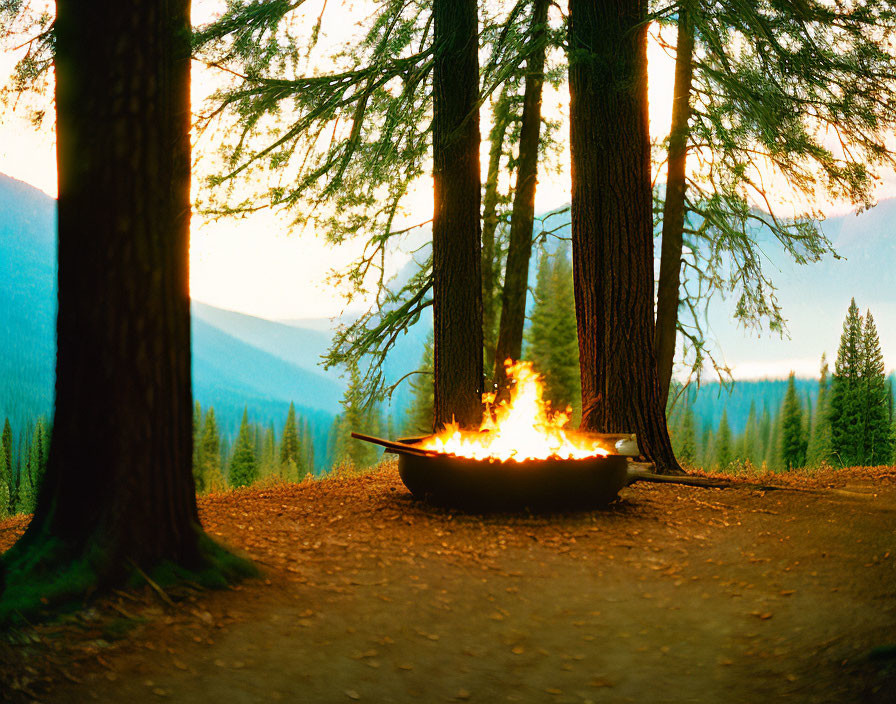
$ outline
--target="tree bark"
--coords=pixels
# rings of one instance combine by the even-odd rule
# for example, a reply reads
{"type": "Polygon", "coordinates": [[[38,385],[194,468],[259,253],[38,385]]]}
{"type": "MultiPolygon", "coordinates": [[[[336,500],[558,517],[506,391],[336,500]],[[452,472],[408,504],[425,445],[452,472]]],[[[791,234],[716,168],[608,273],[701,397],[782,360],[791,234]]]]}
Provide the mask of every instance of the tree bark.
{"type": "Polygon", "coordinates": [[[497,289],[499,268],[496,234],[498,222],[498,203],[499,199],[498,186],[501,159],[504,154],[504,144],[509,123],[509,118],[507,89],[506,84],[494,106],[492,128],[489,135],[490,145],[489,160],[484,191],[481,240],[483,325],[484,369],[487,374],[493,368],[494,364],[497,327],[497,289]]]}
{"type": "Polygon", "coordinates": [[[81,3],[58,0],[55,32],[58,186],[58,288],[56,405],[47,471],[30,528],[4,560],[22,590],[48,591],[49,600],[66,598],[53,590],[84,590],[120,581],[135,568],[148,571],[166,561],[188,569],[205,568],[205,540],[199,526],[192,470],[191,342],[189,288],[190,160],[190,0],[81,3]],[[73,576],[50,583],[41,581],[68,569],[73,576]]]}
{"type": "Polygon", "coordinates": [[[642,452],[654,463],[659,473],[680,473],[667,432],[664,408],[660,400],[654,344],[653,291],[653,232],[647,92],[646,0],[569,0],[570,99],[570,134],[572,190],[571,208],[575,293],[582,387],[582,430],[611,433],[635,431],[642,452]]]}
{"type": "Polygon", "coordinates": [[[685,212],[686,164],[689,131],[690,99],[693,71],[694,36],[687,7],[682,5],[678,14],[678,32],[673,99],[672,120],[669,141],[666,187],[663,215],[661,255],[657,297],[656,328],[656,344],[661,403],[665,406],[668,399],[676,345],[685,212]]]}
{"type": "Polygon", "coordinates": [[[435,52],[433,142],[434,172],[433,267],[434,365],[434,412],[436,429],[453,420],[466,427],[479,426],[482,410],[481,401],[483,368],[482,305],[480,235],[480,182],[478,92],[478,25],[476,0],[435,0],[433,4],[435,52]]]}
{"type": "Polygon", "coordinates": [[[507,384],[505,362],[508,358],[517,361],[521,356],[528,284],[529,262],[531,257],[539,144],[540,139],[542,91],[544,76],[545,46],[548,0],[535,0],[530,34],[532,42],[539,45],[528,58],[519,148],[518,169],[511,220],[509,246],[504,281],[500,325],[495,355],[494,381],[500,393],[505,393],[507,384]]]}

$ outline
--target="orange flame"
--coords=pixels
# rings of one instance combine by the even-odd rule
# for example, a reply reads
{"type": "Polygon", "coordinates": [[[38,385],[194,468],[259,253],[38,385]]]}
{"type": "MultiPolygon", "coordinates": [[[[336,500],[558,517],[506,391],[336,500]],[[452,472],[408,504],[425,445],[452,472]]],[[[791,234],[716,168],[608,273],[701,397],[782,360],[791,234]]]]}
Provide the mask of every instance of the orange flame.
{"type": "Polygon", "coordinates": [[[550,412],[549,403],[543,400],[544,386],[541,377],[532,367],[531,362],[519,361],[514,363],[509,358],[505,363],[508,379],[516,383],[510,388],[510,402],[503,401],[495,406],[495,393],[482,394],[485,407],[484,419],[478,432],[462,431],[456,423],[449,423],[442,431],[420,443],[423,449],[475,459],[508,460],[520,461],[546,458],[577,459],[610,454],[595,439],[573,434],[565,429],[570,419],[571,409],[561,412],[550,412]]]}

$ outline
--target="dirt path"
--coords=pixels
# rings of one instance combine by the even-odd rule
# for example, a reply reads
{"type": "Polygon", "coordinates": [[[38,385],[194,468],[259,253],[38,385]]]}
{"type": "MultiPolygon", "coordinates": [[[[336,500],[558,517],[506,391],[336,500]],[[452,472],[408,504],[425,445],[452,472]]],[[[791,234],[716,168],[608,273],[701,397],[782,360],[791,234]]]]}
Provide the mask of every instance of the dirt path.
{"type": "MultiPolygon", "coordinates": [[[[423,506],[410,499],[392,468],[362,478],[238,492],[207,498],[201,507],[206,528],[262,563],[266,578],[223,593],[176,593],[177,606],[163,606],[152,596],[117,598],[65,624],[38,628],[29,646],[35,671],[22,684],[41,701],[318,702],[748,702],[896,702],[896,667],[892,658],[868,659],[871,649],[896,642],[896,469],[873,477],[858,471],[826,476],[799,491],[716,490],[639,484],[623,491],[623,501],[608,510],[562,516],[469,516],[423,506]]],[[[12,537],[0,529],[3,548],[12,537]]]]}

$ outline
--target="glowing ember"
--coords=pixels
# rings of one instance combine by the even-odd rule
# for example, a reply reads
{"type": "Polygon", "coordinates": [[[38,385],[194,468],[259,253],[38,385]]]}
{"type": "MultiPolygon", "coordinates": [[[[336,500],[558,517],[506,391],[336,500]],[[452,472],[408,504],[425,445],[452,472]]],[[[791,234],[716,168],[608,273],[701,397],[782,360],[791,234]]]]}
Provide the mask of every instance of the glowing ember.
{"type": "Polygon", "coordinates": [[[509,403],[503,401],[495,407],[495,393],[483,394],[483,401],[486,406],[482,425],[479,432],[461,431],[456,423],[448,424],[444,430],[420,443],[423,449],[475,459],[513,460],[518,461],[549,458],[578,459],[609,454],[596,440],[564,430],[572,412],[550,412],[549,403],[543,400],[543,385],[540,375],[534,370],[529,362],[521,361],[514,363],[509,359],[505,362],[508,378],[516,383],[511,387],[509,403]]]}

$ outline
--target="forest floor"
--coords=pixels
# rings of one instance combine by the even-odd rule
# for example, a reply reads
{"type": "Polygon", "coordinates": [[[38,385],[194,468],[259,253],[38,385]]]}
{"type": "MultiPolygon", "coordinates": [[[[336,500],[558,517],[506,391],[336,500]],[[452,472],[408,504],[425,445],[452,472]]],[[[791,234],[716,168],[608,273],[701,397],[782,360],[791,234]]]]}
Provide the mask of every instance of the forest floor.
{"type": "MultiPolygon", "coordinates": [[[[222,592],[182,587],[162,595],[150,589],[116,593],[54,622],[11,632],[0,642],[0,699],[49,702],[405,702],[802,702],[895,702],[896,691],[896,469],[856,469],[799,477],[777,475],[763,479],[787,488],[769,492],[741,485],[727,490],[638,484],[621,491],[621,500],[605,510],[558,515],[471,515],[434,508],[411,499],[391,465],[366,476],[242,490],[201,498],[200,512],[207,531],[256,560],[264,576],[222,592]]],[[[8,548],[27,524],[22,517],[0,522],[0,550],[8,548]]]]}

